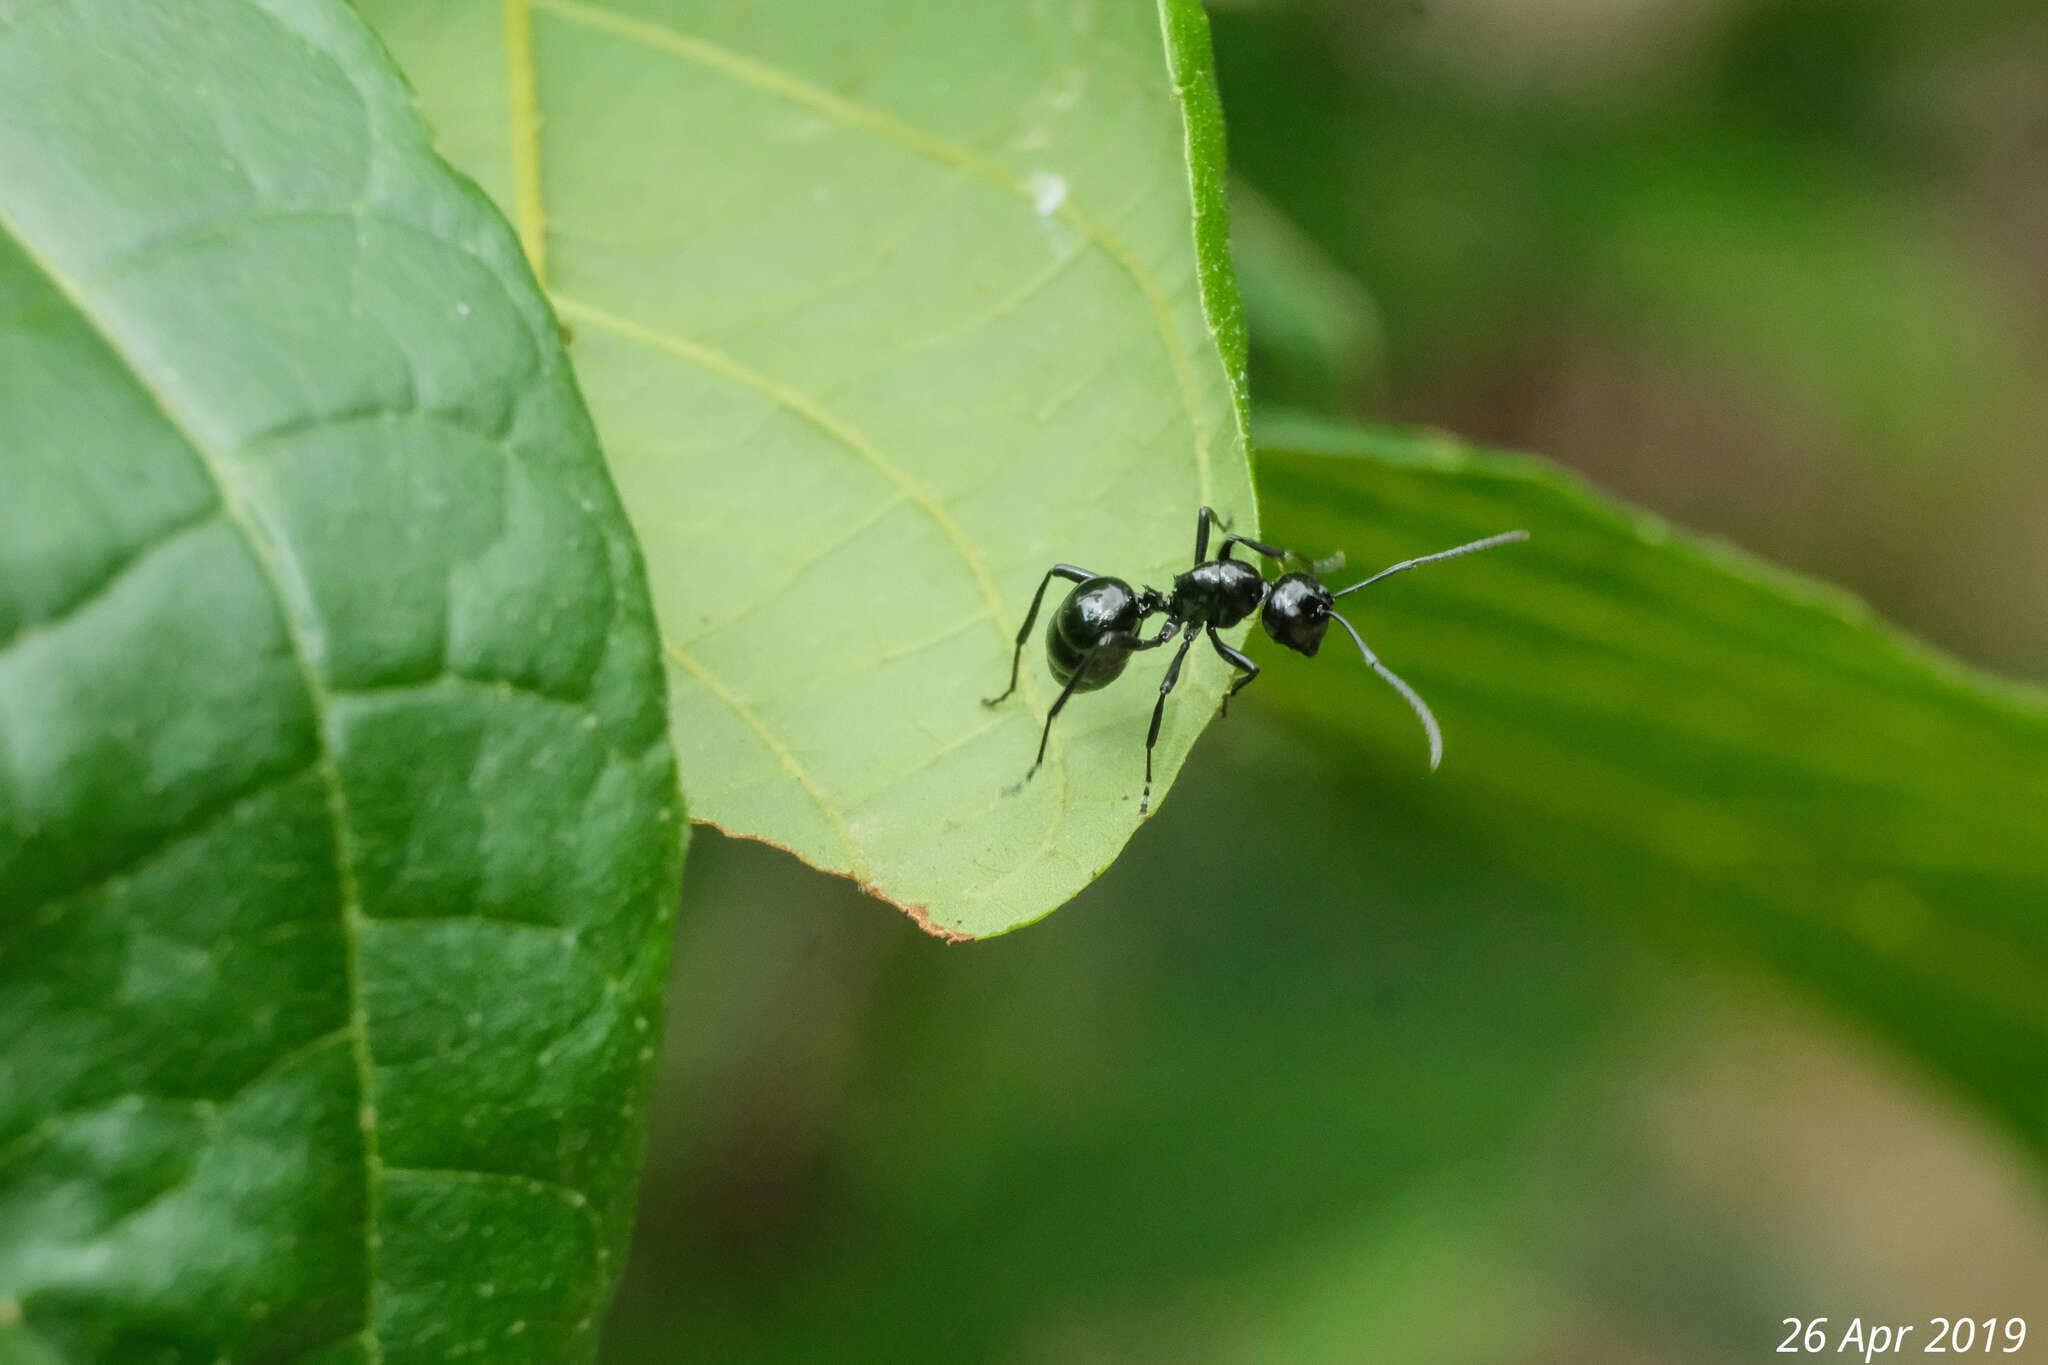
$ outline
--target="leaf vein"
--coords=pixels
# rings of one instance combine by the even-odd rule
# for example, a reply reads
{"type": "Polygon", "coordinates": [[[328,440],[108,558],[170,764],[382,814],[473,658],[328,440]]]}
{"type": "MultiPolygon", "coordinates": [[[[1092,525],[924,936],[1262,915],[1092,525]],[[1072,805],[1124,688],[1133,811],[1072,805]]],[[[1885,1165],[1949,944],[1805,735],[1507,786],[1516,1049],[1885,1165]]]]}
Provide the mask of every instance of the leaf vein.
{"type": "Polygon", "coordinates": [[[580,300],[557,294],[554,301],[565,315],[678,358],[752,390],[807,422],[867,465],[931,520],[967,567],[999,630],[1007,635],[1010,629],[1000,594],[984,557],[959,521],[929,487],[884,455],[871,441],[816,400],[708,345],[612,313],[580,300]]]}
{"type": "MultiPolygon", "coordinates": [[[[989,616],[1006,644],[1013,642],[1015,633],[986,560],[955,517],[932,490],[891,461],[864,436],[813,399],[698,342],[614,314],[573,298],[555,295],[556,307],[566,316],[651,347],[751,389],[807,421],[873,469],[936,524],[970,572],[988,608],[989,616]]],[[[1045,838],[1055,840],[1064,820],[1068,790],[1064,743],[1056,734],[1050,748],[1055,795],[1053,819],[1045,838]]],[[[1043,706],[1033,675],[1025,674],[1020,682],[1025,700],[1035,713],[1043,706]]],[[[850,851],[855,847],[840,815],[832,816],[850,851]]],[[[749,726],[766,739],[769,734],[756,716],[749,726]]],[[[800,771],[791,755],[783,766],[794,775],[800,771]]],[[[685,657],[671,642],[665,646],[680,663],[685,657]]],[[[788,749],[778,738],[770,748],[788,756],[788,749]]],[[[857,878],[867,882],[864,859],[859,860],[857,878]]],[[[733,706],[738,701],[728,690],[720,698],[733,706]]],[[[694,678],[701,665],[684,664],[694,678]]]]}
{"type": "MultiPolygon", "coordinates": [[[[829,539],[815,544],[799,559],[783,567],[780,580],[739,611],[723,620],[706,624],[691,639],[681,642],[684,648],[690,648],[711,635],[735,628],[766,609],[783,596],[809,573],[820,566],[835,553],[853,543],[904,505],[906,500],[899,492],[879,505],[873,512],[845,526],[829,539]]],[[[986,619],[986,612],[977,615],[977,620],[986,619]]]]}
{"type": "Polygon", "coordinates": [[[745,701],[712,672],[672,642],[664,639],[662,648],[671,660],[731,711],[765,747],[781,769],[800,786],[832,827],[848,857],[850,874],[865,887],[871,880],[864,853],[853,837],[843,810],[832,800],[801,765],[787,745],[745,701]]]}
{"type": "Polygon", "coordinates": [[[510,131],[510,152],[514,183],[515,218],[520,242],[538,282],[546,289],[546,216],[540,176],[539,116],[532,16],[530,0],[502,0],[502,6],[510,131]]]}
{"type": "MultiPolygon", "coordinates": [[[[198,836],[246,806],[315,772],[313,763],[298,765],[274,776],[264,775],[236,792],[208,804],[156,837],[135,853],[89,875],[88,880],[42,901],[34,921],[43,928],[56,922],[79,904],[117,879],[135,875],[157,859],[198,836]]],[[[5,944],[13,935],[0,935],[0,958],[5,956],[5,944]]],[[[30,922],[26,918],[16,921],[10,928],[30,922]]]]}
{"type": "Polygon", "coordinates": [[[385,1176],[405,1180],[445,1180],[468,1183],[495,1183],[508,1184],[528,1191],[553,1194],[564,1203],[579,1210],[591,1227],[595,1252],[599,1261],[609,1260],[609,1254],[603,1226],[593,1202],[584,1191],[564,1183],[521,1173],[463,1169],[391,1165],[384,1168],[385,1176]]]}
{"type": "MultiPolygon", "coordinates": [[[[1034,183],[1005,165],[891,115],[816,86],[770,64],[736,53],[695,35],[578,0],[530,0],[535,7],[566,20],[718,72],[755,89],[809,109],[836,122],[973,175],[1034,206],[1040,191],[1034,183]]],[[[1174,376],[1185,418],[1193,435],[1200,496],[1205,505],[1213,500],[1209,425],[1202,415],[1193,365],[1174,322],[1170,299],[1150,269],[1118,234],[1067,195],[1051,215],[1069,224],[1125,271],[1148,309],[1174,376]]]]}
{"type": "Polygon", "coordinates": [[[23,624],[10,638],[0,642],[1,655],[40,635],[56,630],[116,590],[127,576],[138,570],[150,559],[183,537],[205,528],[221,517],[221,508],[214,504],[204,506],[162,527],[127,555],[115,561],[100,578],[83,589],[78,596],[40,620],[23,624]]]}
{"type": "Polygon", "coordinates": [[[381,1214],[381,1166],[376,1125],[375,1092],[362,980],[361,945],[362,899],[349,846],[347,798],[327,727],[328,696],[314,666],[304,629],[297,619],[274,550],[242,503],[225,457],[208,446],[146,371],[115,329],[91,305],[85,291],[32,244],[0,204],[0,230],[73,306],[189,447],[214,486],[224,514],[241,535],[272,594],[312,712],[317,756],[314,766],[325,790],[333,848],[334,872],[341,898],[344,962],[359,1099],[358,1115],[364,1150],[366,1296],[365,1339],[372,1365],[382,1361],[381,1343],[376,1334],[378,1224],[381,1214]]]}
{"type": "MultiPolygon", "coordinates": [[[[258,1086],[292,1066],[348,1038],[349,1030],[346,1024],[294,1045],[265,1064],[223,1097],[129,1094],[113,1097],[89,1107],[81,1106],[47,1118],[0,1151],[0,1168],[28,1155],[72,1124],[135,1105],[146,1099],[162,1105],[191,1109],[204,1127],[217,1133],[221,1123],[220,1111],[234,1105],[258,1086]]],[[[95,1233],[92,1240],[102,1243],[194,1184],[203,1161],[203,1154],[195,1154],[185,1173],[95,1233]]]]}

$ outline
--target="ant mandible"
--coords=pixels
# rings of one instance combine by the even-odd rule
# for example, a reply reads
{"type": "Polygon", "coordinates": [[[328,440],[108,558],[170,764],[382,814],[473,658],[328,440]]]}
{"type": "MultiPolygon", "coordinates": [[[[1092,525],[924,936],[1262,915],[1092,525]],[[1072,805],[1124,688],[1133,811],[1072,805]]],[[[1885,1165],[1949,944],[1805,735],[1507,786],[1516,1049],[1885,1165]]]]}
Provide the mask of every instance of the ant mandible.
{"type": "Polygon", "coordinates": [[[1229,522],[1204,505],[1198,513],[1193,567],[1177,576],[1169,594],[1066,564],[1052,566],[1040,583],[1016,639],[1009,687],[983,704],[994,707],[1016,690],[1023,646],[1030,635],[1048,585],[1055,577],[1076,583],[1049,622],[1045,639],[1049,668],[1062,689],[1047,716],[1034,764],[1010,792],[1020,790],[1042,764],[1052,724],[1073,693],[1097,690],[1121,676],[1134,652],[1159,648],[1184,635],[1162,681],[1146,741],[1146,775],[1139,815],[1148,814],[1154,752],[1166,699],[1178,681],[1182,664],[1198,635],[1205,632],[1214,650],[1238,672],[1224,695],[1222,709],[1226,716],[1229,700],[1260,674],[1257,664],[1218,635],[1259,609],[1265,632],[1281,645],[1313,658],[1333,618],[1353,638],[1368,665],[1408,702],[1426,731],[1432,772],[1441,761],[1442,743],[1438,723],[1419,695],[1380,661],[1353,626],[1333,609],[1337,599],[1407,569],[1526,539],[1527,531],[1512,531],[1395,564],[1334,593],[1317,576],[1341,564],[1342,557],[1312,564],[1304,556],[1228,532],[1229,522]],[[1255,566],[1231,557],[1237,545],[1279,563],[1310,563],[1310,570],[1286,572],[1269,583],[1255,566]],[[1225,532],[1218,558],[1210,560],[1207,553],[1212,522],[1225,532]],[[1167,619],[1155,635],[1141,633],[1146,619],[1163,612],[1167,619]]]}

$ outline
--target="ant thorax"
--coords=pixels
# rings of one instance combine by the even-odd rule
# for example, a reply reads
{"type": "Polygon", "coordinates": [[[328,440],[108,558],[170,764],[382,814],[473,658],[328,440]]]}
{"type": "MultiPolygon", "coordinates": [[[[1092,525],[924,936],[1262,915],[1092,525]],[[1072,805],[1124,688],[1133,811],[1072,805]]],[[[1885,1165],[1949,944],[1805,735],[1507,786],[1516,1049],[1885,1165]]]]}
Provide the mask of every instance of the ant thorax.
{"type": "Polygon", "coordinates": [[[1266,582],[1253,566],[1237,560],[1219,559],[1203,563],[1177,576],[1165,609],[1173,619],[1185,623],[1226,628],[1238,624],[1259,607],[1266,590],[1266,582]]]}

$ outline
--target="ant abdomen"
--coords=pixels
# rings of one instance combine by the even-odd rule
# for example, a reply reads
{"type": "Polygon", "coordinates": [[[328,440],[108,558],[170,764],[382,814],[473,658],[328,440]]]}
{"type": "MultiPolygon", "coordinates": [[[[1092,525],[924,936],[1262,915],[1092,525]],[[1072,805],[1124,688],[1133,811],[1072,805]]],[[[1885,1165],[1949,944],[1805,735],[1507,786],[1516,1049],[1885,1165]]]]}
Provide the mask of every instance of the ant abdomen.
{"type": "Polygon", "coordinates": [[[1095,649],[1104,636],[1126,636],[1136,629],[1144,612],[1138,594],[1124,580],[1100,575],[1080,583],[1068,595],[1051,620],[1045,639],[1048,664],[1053,677],[1064,688],[1071,682],[1073,691],[1094,691],[1117,679],[1125,669],[1131,656],[1127,649],[1095,649]]]}

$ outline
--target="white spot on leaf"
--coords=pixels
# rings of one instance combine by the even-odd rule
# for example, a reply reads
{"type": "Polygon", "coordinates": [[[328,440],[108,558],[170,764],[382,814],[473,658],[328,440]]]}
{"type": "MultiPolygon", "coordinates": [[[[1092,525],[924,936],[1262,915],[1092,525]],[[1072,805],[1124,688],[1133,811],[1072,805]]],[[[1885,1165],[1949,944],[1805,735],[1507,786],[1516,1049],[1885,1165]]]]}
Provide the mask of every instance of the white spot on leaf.
{"type": "Polygon", "coordinates": [[[1035,171],[1025,178],[1024,186],[1032,197],[1034,207],[1041,216],[1051,216],[1065,203],[1068,191],[1067,181],[1059,175],[1043,171],[1035,171]]]}

